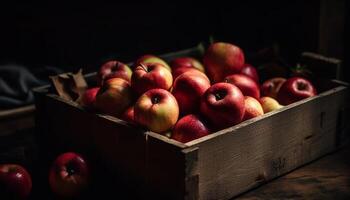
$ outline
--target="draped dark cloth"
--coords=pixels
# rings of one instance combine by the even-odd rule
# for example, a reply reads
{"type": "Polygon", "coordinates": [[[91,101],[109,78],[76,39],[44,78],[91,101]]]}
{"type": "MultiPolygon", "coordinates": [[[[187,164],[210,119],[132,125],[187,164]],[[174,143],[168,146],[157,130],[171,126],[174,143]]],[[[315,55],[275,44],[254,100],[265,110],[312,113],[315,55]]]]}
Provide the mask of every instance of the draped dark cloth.
{"type": "Polygon", "coordinates": [[[32,90],[33,88],[44,85],[49,83],[49,76],[57,74],[62,72],[62,70],[54,67],[49,66],[39,67],[35,67],[31,68],[16,64],[8,64],[4,65],[0,65],[0,110],[14,108],[34,103],[34,98],[32,90]]]}

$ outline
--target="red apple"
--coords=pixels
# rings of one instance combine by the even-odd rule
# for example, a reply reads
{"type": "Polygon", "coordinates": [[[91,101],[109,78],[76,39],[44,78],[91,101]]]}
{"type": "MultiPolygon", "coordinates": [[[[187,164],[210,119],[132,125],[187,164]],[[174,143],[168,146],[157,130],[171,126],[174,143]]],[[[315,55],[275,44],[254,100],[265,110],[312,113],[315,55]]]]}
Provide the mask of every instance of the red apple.
{"type": "Polygon", "coordinates": [[[122,119],[130,123],[134,123],[134,106],[131,106],[127,109],[126,110],[121,116],[121,120],[122,119]]]}
{"type": "Polygon", "coordinates": [[[227,76],[231,74],[240,73],[242,69],[245,62],[244,57],[243,51],[237,46],[227,43],[220,42],[211,44],[205,53],[203,60],[204,65],[208,76],[214,83],[222,81],[227,76]]]}
{"type": "Polygon", "coordinates": [[[268,96],[273,98],[276,99],[277,95],[278,92],[283,83],[287,80],[286,79],[282,77],[274,77],[276,78],[272,78],[265,81],[264,82],[261,86],[261,95],[264,96],[268,96]]]}
{"type": "Polygon", "coordinates": [[[263,108],[258,100],[254,98],[249,96],[245,96],[245,113],[243,119],[243,120],[247,120],[264,114],[263,108]]]}
{"type": "Polygon", "coordinates": [[[247,64],[244,64],[242,69],[240,73],[248,76],[254,80],[258,85],[259,83],[259,76],[257,71],[255,67],[251,65],[246,63],[247,64]]]}
{"type": "Polygon", "coordinates": [[[239,88],[242,92],[244,96],[250,96],[255,98],[258,99],[260,98],[260,90],[258,85],[254,80],[247,76],[242,74],[235,74],[227,76],[224,80],[225,82],[233,84],[239,88]]]}
{"type": "Polygon", "coordinates": [[[171,72],[171,69],[169,65],[162,59],[154,55],[148,54],[146,55],[144,55],[138,58],[134,65],[135,68],[141,64],[139,63],[145,63],[143,64],[152,63],[157,63],[161,64],[167,69],[171,72]]]}
{"type": "Polygon", "coordinates": [[[111,60],[102,65],[100,68],[97,77],[99,86],[100,85],[102,85],[104,81],[113,78],[121,78],[125,80],[130,82],[132,73],[132,71],[129,67],[129,66],[119,61],[115,60],[111,60]]]}
{"type": "MultiPolygon", "coordinates": [[[[181,68],[177,68],[173,70],[172,71],[173,79],[175,80],[177,77],[186,72],[198,72],[202,73],[202,72],[194,68],[189,68],[183,67],[181,68]]],[[[204,73],[203,74],[206,76],[204,73]]]]}
{"type": "Polygon", "coordinates": [[[220,129],[226,128],[232,126],[241,122],[243,118],[245,110],[245,106],[244,97],[242,93],[239,88],[232,84],[226,83],[216,83],[207,90],[202,97],[200,106],[200,110],[203,115],[213,124],[215,128],[220,129]]]}
{"type": "Polygon", "coordinates": [[[278,101],[271,97],[261,97],[260,100],[260,102],[264,111],[264,113],[266,113],[282,108],[283,106],[278,103],[278,101]]]}
{"type": "Polygon", "coordinates": [[[191,68],[196,69],[204,73],[205,73],[205,71],[204,67],[197,59],[190,57],[180,57],[172,60],[170,64],[172,71],[182,68],[191,68]]]}
{"type": "Polygon", "coordinates": [[[86,90],[83,94],[81,98],[81,105],[87,108],[94,108],[95,106],[96,96],[100,88],[98,87],[93,87],[95,88],[90,88],[86,90]]]}
{"type": "Polygon", "coordinates": [[[171,88],[173,82],[173,78],[171,72],[164,67],[164,65],[157,63],[142,63],[136,67],[133,72],[132,77],[131,84],[134,91],[139,95],[140,95],[149,90],[152,89],[158,88],[168,90],[171,88]]]}
{"type": "Polygon", "coordinates": [[[60,155],[56,158],[51,167],[49,173],[49,184],[52,191],[57,195],[63,197],[76,197],[80,194],[86,189],[89,184],[89,180],[90,176],[89,172],[89,168],[86,162],[82,156],[76,153],[72,152],[68,152],[60,155]]]}
{"type": "Polygon", "coordinates": [[[142,95],[139,98],[135,104],[134,109],[134,118],[135,122],[141,125],[146,127],[150,130],[159,133],[163,133],[167,131],[173,127],[178,120],[179,112],[179,108],[177,102],[175,98],[171,93],[166,90],[162,89],[151,89],[146,92],[142,95]]]}
{"type": "Polygon", "coordinates": [[[130,84],[130,83],[123,79],[119,78],[114,78],[107,80],[98,92],[96,96],[96,105],[97,109],[107,114],[115,116],[118,116],[126,110],[132,102],[132,90],[130,84]]]}
{"type": "Polygon", "coordinates": [[[198,71],[199,72],[186,72],[175,79],[172,92],[177,101],[179,106],[180,112],[183,115],[190,113],[195,113],[200,110],[199,109],[200,101],[201,97],[210,86],[210,83],[207,77],[202,73],[198,71]]]}
{"type": "Polygon", "coordinates": [[[176,123],[172,132],[171,138],[180,142],[185,143],[207,135],[211,133],[210,132],[207,126],[201,118],[200,118],[196,115],[191,114],[183,117],[176,123]]]}
{"type": "Polygon", "coordinates": [[[17,164],[0,164],[0,194],[1,194],[0,198],[3,199],[27,199],[29,196],[31,192],[32,186],[32,182],[31,177],[27,170],[24,167],[17,164]]]}
{"type": "Polygon", "coordinates": [[[306,98],[311,97],[316,95],[317,93],[315,88],[311,82],[303,78],[299,77],[293,77],[286,80],[283,84],[280,89],[277,95],[277,99],[279,103],[283,105],[287,105],[306,98]]]}

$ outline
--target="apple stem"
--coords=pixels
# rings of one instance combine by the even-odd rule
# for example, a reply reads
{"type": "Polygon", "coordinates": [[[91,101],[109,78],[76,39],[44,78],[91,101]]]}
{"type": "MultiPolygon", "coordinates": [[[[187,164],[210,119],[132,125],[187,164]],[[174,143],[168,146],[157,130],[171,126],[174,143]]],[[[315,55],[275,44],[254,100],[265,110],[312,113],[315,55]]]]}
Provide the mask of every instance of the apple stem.
{"type": "MultiPolygon", "coordinates": [[[[119,68],[120,64],[118,61],[116,61],[114,66],[115,67],[118,68],[119,68]]],[[[117,70],[114,68],[113,69],[112,71],[117,70]]]]}
{"type": "Polygon", "coordinates": [[[226,95],[227,94],[223,91],[221,91],[214,94],[214,95],[217,101],[223,99],[226,95]]]}
{"type": "Polygon", "coordinates": [[[152,99],[152,103],[155,104],[159,103],[160,101],[161,100],[157,97],[153,97],[152,99]]]}
{"type": "Polygon", "coordinates": [[[221,100],[222,98],[220,94],[218,93],[215,94],[216,100],[221,100]]]}
{"type": "Polygon", "coordinates": [[[73,175],[74,173],[75,175],[75,168],[72,163],[68,163],[67,168],[66,169],[68,170],[66,170],[69,176],[73,175]]]}
{"type": "Polygon", "coordinates": [[[147,72],[148,72],[147,67],[142,63],[140,63],[140,66],[147,72]]]}

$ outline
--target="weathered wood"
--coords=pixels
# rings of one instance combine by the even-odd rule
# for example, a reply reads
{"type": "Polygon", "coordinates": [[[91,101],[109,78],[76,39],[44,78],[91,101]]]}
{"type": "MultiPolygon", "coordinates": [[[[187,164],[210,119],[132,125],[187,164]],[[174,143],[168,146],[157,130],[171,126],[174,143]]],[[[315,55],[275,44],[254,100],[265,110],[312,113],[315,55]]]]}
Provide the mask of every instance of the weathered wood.
{"type": "Polygon", "coordinates": [[[198,147],[198,162],[200,175],[199,180],[199,191],[200,199],[227,199],[245,191],[260,185],[265,182],[288,172],[323,155],[335,150],[338,113],[345,105],[345,99],[346,87],[340,86],[332,90],[327,91],[317,96],[294,103],[279,110],[245,122],[238,125],[188,143],[189,146],[198,147]]]}
{"type": "Polygon", "coordinates": [[[342,61],[338,59],[330,57],[326,57],[322,55],[311,52],[303,52],[301,56],[301,62],[307,66],[307,69],[312,71],[314,77],[330,79],[337,79],[342,80],[343,77],[342,72],[342,61]]]}
{"type": "Polygon", "coordinates": [[[350,199],[350,160],[348,159],[350,152],[350,143],[345,147],[310,164],[300,168],[263,186],[239,196],[235,200],[255,200],[278,199],[313,199],[317,200],[342,199],[350,199]]]}
{"type": "Polygon", "coordinates": [[[30,106],[25,106],[13,109],[0,111],[0,137],[3,136],[7,136],[22,130],[24,130],[32,128],[35,126],[35,119],[34,115],[35,107],[34,105],[28,105],[30,106]]]}
{"type": "Polygon", "coordinates": [[[33,114],[35,110],[35,106],[33,105],[27,105],[29,106],[25,106],[12,109],[6,110],[0,110],[0,120],[6,118],[12,118],[21,115],[29,114],[33,114]]]}

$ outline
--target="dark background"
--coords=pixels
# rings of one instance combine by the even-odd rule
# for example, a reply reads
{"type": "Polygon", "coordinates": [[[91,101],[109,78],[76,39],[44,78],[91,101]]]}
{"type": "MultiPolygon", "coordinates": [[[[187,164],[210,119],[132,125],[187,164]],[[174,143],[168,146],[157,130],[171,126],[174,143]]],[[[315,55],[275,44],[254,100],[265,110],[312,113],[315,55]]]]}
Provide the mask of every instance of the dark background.
{"type": "Polygon", "coordinates": [[[250,0],[246,1],[235,1],[229,4],[218,1],[207,3],[174,3],[151,1],[152,2],[134,4],[130,3],[116,3],[95,4],[83,3],[74,5],[70,4],[36,4],[24,3],[13,5],[0,5],[0,20],[1,24],[0,39],[0,63],[18,63],[30,67],[39,67],[45,65],[55,66],[70,71],[82,67],[87,71],[95,71],[100,63],[106,59],[113,57],[125,62],[133,61],[139,56],[146,53],[160,54],[192,47],[212,36],[217,40],[231,42],[238,45],[246,52],[254,52],[260,49],[275,44],[279,45],[282,55],[292,63],[296,61],[302,51],[310,51],[317,52],[343,59],[345,44],[345,0],[332,1],[320,0],[284,2],[266,1],[257,2],[250,0]]]}
{"type": "MultiPolygon", "coordinates": [[[[160,54],[176,51],[192,47],[203,41],[207,42],[210,36],[219,41],[231,42],[240,46],[246,54],[252,54],[264,48],[278,45],[282,56],[290,63],[296,63],[302,51],[310,51],[344,60],[343,69],[343,78],[350,82],[348,65],[349,57],[346,53],[349,49],[348,35],[350,2],[343,0],[311,0],[307,1],[297,0],[292,2],[282,1],[235,1],[230,4],[217,1],[212,1],[208,3],[185,3],[151,2],[134,4],[122,2],[92,4],[86,3],[64,4],[60,3],[40,4],[25,3],[0,5],[0,65],[15,63],[31,69],[52,66],[60,68],[66,71],[74,71],[81,67],[86,72],[96,71],[101,63],[107,59],[113,57],[121,61],[127,62],[135,60],[139,56],[147,53],[160,54]]],[[[9,150],[10,157],[0,160],[23,163],[27,166],[32,166],[38,158],[39,152],[31,135],[35,135],[32,129],[33,133],[14,136],[7,140],[3,139],[0,145],[0,157],[3,158],[8,149],[22,148],[23,144],[33,144],[20,152],[19,160],[13,159],[13,152],[9,150]],[[22,151],[30,153],[22,155],[22,151]]],[[[33,188],[34,194],[32,199],[39,199],[35,196],[49,190],[47,183],[46,171],[36,169],[38,174],[34,181],[42,181],[42,185],[33,188]]]]}

